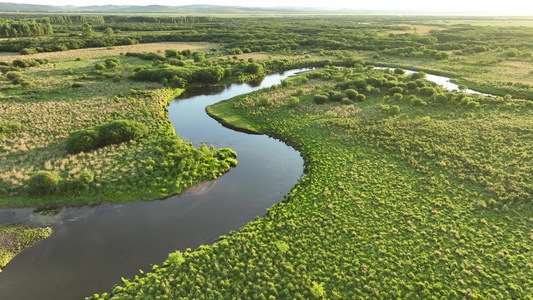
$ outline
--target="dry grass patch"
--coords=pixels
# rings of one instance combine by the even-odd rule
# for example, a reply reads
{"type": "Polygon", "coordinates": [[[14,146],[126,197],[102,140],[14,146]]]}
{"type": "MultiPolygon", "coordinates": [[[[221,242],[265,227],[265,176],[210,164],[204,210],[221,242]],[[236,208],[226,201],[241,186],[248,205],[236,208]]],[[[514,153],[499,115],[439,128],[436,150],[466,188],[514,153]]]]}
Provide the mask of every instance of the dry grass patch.
{"type": "Polygon", "coordinates": [[[262,60],[277,59],[300,60],[307,59],[311,60],[326,59],[332,59],[336,57],[330,56],[321,56],[314,54],[307,54],[310,56],[306,58],[306,55],[294,55],[272,54],[256,52],[251,53],[247,53],[238,55],[225,55],[231,57],[235,56],[239,59],[247,60],[251,58],[258,61],[262,60]]]}
{"type": "Polygon", "coordinates": [[[387,35],[389,33],[397,34],[414,33],[422,35],[427,35],[433,30],[441,30],[445,29],[442,27],[432,26],[422,25],[402,24],[398,24],[398,26],[405,26],[409,27],[409,30],[397,30],[387,31],[387,35]]]}
{"type": "Polygon", "coordinates": [[[221,47],[217,44],[202,42],[189,43],[175,42],[165,42],[161,43],[152,43],[131,45],[110,47],[92,48],[73,50],[58,52],[41,53],[30,55],[23,55],[16,53],[7,53],[7,55],[0,55],[0,61],[10,62],[16,59],[34,59],[38,58],[53,59],[84,58],[91,58],[107,56],[115,56],[121,53],[132,52],[163,52],[167,49],[185,50],[188,49],[195,51],[202,51],[207,52],[212,48],[218,49],[221,47]]]}

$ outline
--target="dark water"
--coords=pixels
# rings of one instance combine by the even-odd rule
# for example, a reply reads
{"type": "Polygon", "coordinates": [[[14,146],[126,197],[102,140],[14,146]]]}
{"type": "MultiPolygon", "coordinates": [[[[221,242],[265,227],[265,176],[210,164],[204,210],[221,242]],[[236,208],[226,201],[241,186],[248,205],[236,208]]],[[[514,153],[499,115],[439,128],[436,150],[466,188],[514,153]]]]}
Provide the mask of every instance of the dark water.
{"type": "Polygon", "coordinates": [[[161,264],[171,251],[193,249],[203,244],[213,244],[220,235],[226,235],[265,213],[266,209],[279,202],[302,175],[303,161],[296,151],[280,142],[263,135],[249,135],[225,128],[205,114],[205,106],[240,94],[279,83],[283,79],[302,70],[296,70],[281,74],[271,75],[256,83],[222,86],[193,91],[183,99],[173,100],[169,107],[169,116],[179,136],[197,145],[203,141],[216,147],[229,147],[238,152],[238,166],[214,182],[209,183],[201,188],[199,194],[183,194],[163,200],[122,204],[104,204],[93,207],[73,208],[59,208],[48,213],[35,214],[32,209],[0,209],[0,224],[20,222],[27,224],[52,226],[54,231],[51,236],[16,256],[0,274],[0,299],[82,299],[87,296],[108,291],[116,284],[121,284],[121,277],[131,278],[138,274],[140,269],[148,272],[153,264],[161,264]]]}

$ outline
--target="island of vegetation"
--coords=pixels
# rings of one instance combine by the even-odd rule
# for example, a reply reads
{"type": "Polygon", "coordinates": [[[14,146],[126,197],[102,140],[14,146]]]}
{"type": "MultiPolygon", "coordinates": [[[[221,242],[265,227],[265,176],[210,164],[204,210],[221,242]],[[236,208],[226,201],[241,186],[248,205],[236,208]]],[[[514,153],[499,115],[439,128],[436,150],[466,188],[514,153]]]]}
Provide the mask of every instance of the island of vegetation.
{"type": "Polygon", "coordinates": [[[53,203],[82,205],[108,201],[135,201],[165,198],[201,181],[216,178],[236,164],[234,151],[203,145],[197,148],[177,137],[167,117],[166,105],[185,89],[201,85],[251,81],[269,73],[301,67],[322,67],[286,80],[278,85],[208,107],[209,114],[232,126],[273,136],[298,149],[305,159],[305,175],[283,199],[260,218],[214,244],[171,254],[166,262],[104,293],[93,295],[93,299],[233,299],[251,299],[464,298],[502,298],[529,299],[533,293],[532,222],[533,79],[531,19],[394,17],[364,16],[235,17],[61,16],[31,16],[5,21],[5,36],[17,38],[0,41],[0,50],[21,52],[3,58],[0,106],[0,206],[43,206],[53,203]],[[459,90],[448,91],[426,79],[426,73],[446,75],[461,85],[459,90]],[[466,93],[467,86],[494,96],[466,93]],[[26,22],[31,31],[13,33],[26,22]],[[384,71],[374,66],[392,67],[384,71]]]}

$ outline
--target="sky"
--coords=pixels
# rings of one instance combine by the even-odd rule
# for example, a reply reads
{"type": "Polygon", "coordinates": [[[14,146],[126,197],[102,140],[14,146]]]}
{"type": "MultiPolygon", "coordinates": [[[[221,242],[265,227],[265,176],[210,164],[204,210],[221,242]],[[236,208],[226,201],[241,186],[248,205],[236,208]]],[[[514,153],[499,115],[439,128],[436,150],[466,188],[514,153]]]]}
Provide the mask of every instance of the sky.
{"type": "Polygon", "coordinates": [[[330,0],[326,1],[322,0],[293,0],[289,1],[285,0],[252,1],[248,0],[146,0],[88,0],[76,2],[69,0],[0,0],[2,2],[55,5],[74,5],[81,6],[114,4],[112,5],[148,5],[153,4],[173,6],[178,6],[196,4],[224,5],[229,6],[264,7],[314,7],[345,8],[363,10],[392,10],[415,11],[462,12],[488,12],[499,15],[517,14],[518,15],[533,15],[533,1],[529,0],[509,0],[505,1],[483,0],[449,0],[445,1],[425,0],[378,0],[368,1],[346,0],[330,0]]]}

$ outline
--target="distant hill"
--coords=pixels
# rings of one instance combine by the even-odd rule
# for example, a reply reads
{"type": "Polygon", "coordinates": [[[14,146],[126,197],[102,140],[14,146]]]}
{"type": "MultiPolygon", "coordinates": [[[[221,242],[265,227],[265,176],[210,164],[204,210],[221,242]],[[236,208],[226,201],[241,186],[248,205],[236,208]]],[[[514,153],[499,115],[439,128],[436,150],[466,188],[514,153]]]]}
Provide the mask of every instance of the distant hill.
{"type": "Polygon", "coordinates": [[[383,11],[334,9],[297,7],[277,7],[273,8],[253,7],[206,5],[165,6],[159,5],[137,6],[119,6],[115,5],[93,6],[62,6],[4,3],[0,2],[0,12],[46,13],[128,13],[135,14],[139,13],[148,14],[197,14],[195,15],[206,14],[210,15],[219,14],[241,14],[245,15],[256,14],[270,15],[277,14],[299,14],[303,15],[316,14],[386,14],[393,13],[397,14],[403,12],[389,12],[383,11]]]}
{"type": "Polygon", "coordinates": [[[91,13],[114,14],[178,14],[211,15],[444,15],[465,16],[498,15],[498,13],[494,13],[479,11],[462,12],[456,11],[414,11],[382,10],[374,10],[338,9],[307,7],[270,7],[272,8],[258,7],[226,6],[220,5],[195,5],[173,6],[154,5],[142,6],[127,5],[77,6],[72,5],[64,6],[42,5],[8,3],[0,2],[0,12],[41,13],[91,13]]]}

